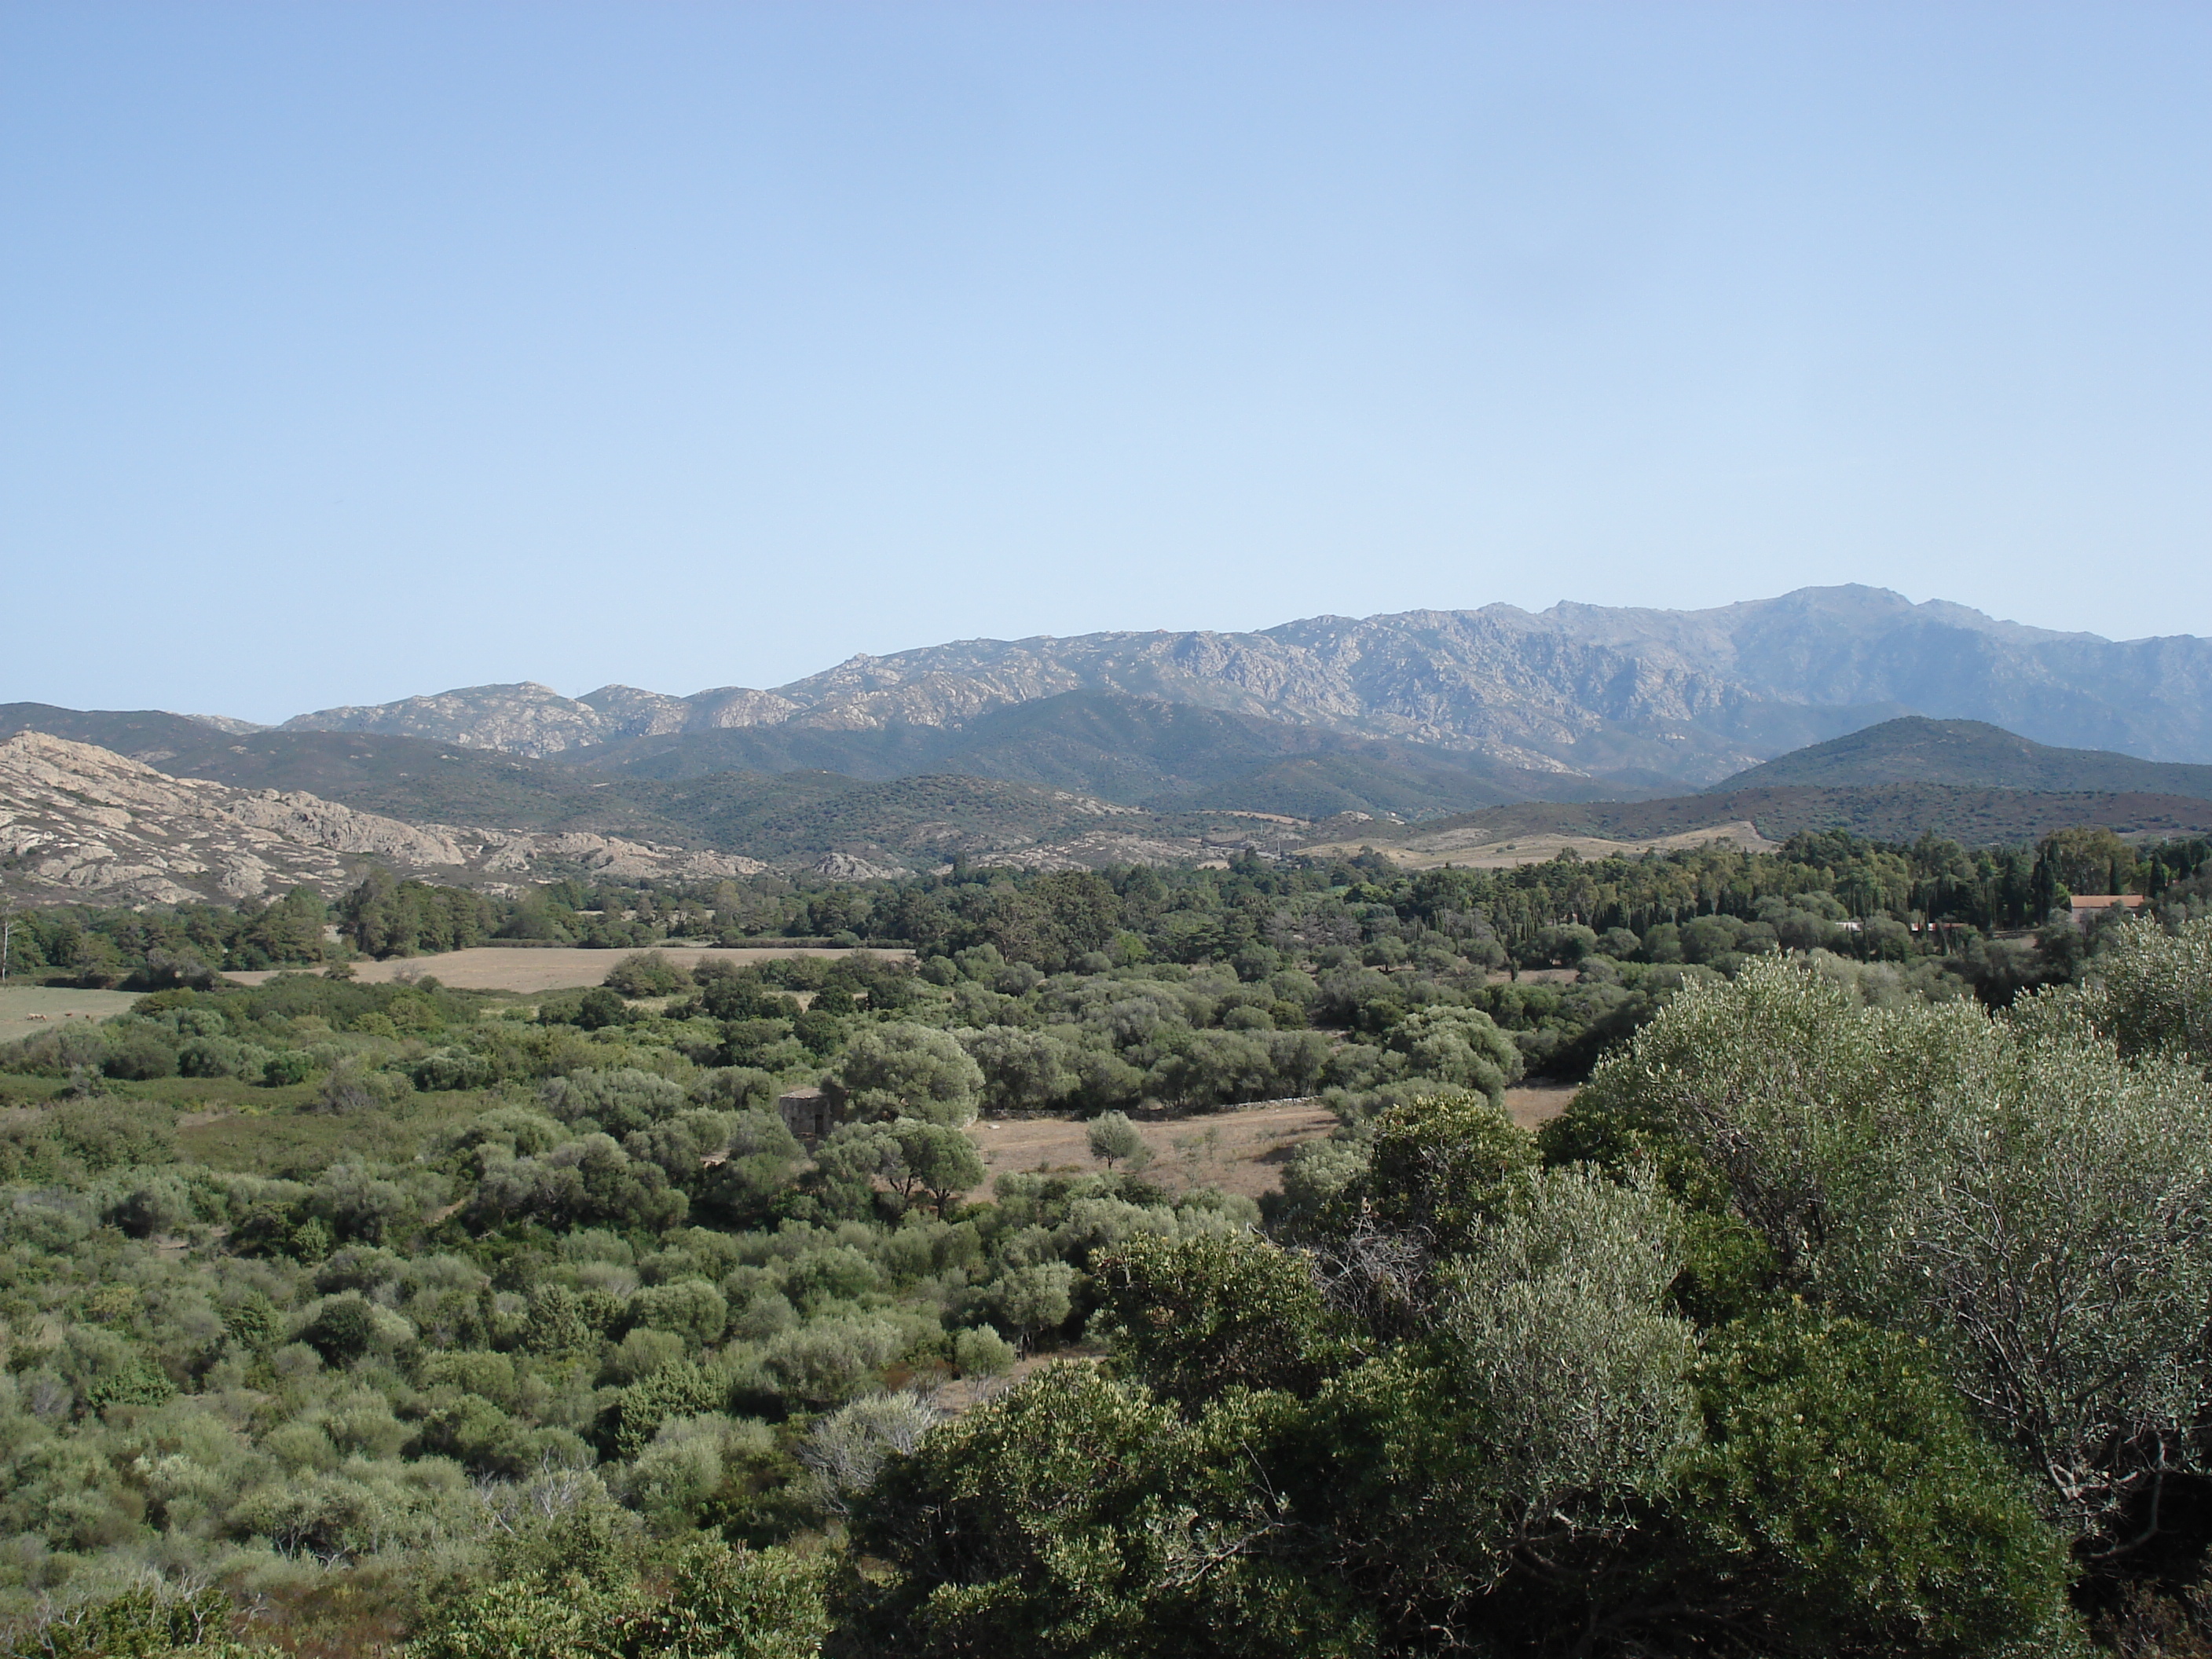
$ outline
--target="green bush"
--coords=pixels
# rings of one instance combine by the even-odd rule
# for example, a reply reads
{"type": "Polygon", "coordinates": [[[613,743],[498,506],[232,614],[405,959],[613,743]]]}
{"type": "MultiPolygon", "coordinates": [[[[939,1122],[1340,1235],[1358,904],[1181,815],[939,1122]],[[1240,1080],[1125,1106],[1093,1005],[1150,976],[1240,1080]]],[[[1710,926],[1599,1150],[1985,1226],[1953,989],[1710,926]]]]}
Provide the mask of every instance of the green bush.
{"type": "Polygon", "coordinates": [[[264,1085],[273,1087],[289,1086],[305,1082],[319,1070],[313,1055],[303,1050],[288,1049],[273,1054],[264,1062],[261,1080],[264,1085]]]}
{"type": "Polygon", "coordinates": [[[628,956],[612,968],[601,982],[606,988],[630,998],[669,996],[691,988],[695,982],[690,970],[659,951],[653,951],[628,956]]]}
{"type": "Polygon", "coordinates": [[[176,1075],[179,1070],[177,1049],[151,1034],[132,1034],[111,1046],[100,1063],[103,1073],[112,1079],[137,1081],[151,1080],[176,1075]]]}

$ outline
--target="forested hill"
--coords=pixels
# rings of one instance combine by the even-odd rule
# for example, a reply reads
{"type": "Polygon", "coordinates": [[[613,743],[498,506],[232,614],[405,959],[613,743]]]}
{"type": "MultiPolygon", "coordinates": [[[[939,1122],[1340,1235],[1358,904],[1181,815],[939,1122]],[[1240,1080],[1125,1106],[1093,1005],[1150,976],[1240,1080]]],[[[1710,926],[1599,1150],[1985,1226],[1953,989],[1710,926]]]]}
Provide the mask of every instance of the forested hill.
{"type": "Polygon", "coordinates": [[[996,710],[964,726],[839,730],[793,725],[664,734],[566,749],[547,760],[465,743],[372,732],[299,730],[233,732],[161,711],[79,711],[29,703],[0,706],[0,738],[30,730],[98,745],[178,776],[203,777],[235,787],[297,790],[405,820],[673,838],[701,833],[669,799],[698,798],[705,780],[742,775],[787,781],[763,787],[802,800],[819,795],[822,777],[884,784],[932,776],[995,780],[1173,813],[1242,808],[1317,819],[1348,811],[1421,817],[1526,799],[1585,799],[1623,791],[1579,775],[1506,765],[1471,753],[1340,733],[1116,693],[1077,692],[996,710]]]}
{"type": "Polygon", "coordinates": [[[1632,802],[1522,803],[1407,824],[1373,823],[1358,825],[1356,836],[1374,844],[1413,846],[1453,836],[1471,846],[1470,830],[1500,842],[1515,836],[1565,835],[1628,841],[1657,838],[1748,820],[1767,838],[1779,841],[1801,831],[1841,830],[1875,839],[1907,842],[1929,834],[1976,846],[2016,843],[2073,826],[2101,826],[2124,835],[2194,835],[2212,831],[2212,802],[2195,798],[2131,792],[2046,792],[1916,783],[1859,787],[1778,787],[1741,789],[1632,802]]]}
{"type": "Polygon", "coordinates": [[[1130,805],[1250,807],[1320,817],[1344,809],[1433,814],[1528,799],[1589,799],[1614,791],[1583,775],[1505,763],[1468,750],[1357,735],[1224,710],[1109,691],[1083,690],[1000,706],[957,726],[895,724],[848,728],[789,721],[773,725],[659,733],[561,750],[560,759],[597,773],[676,781],[719,772],[825,770],[872,781],[937,774],[987,777],[1074,791],[1130,805]],[[1273,805],[1247,798],[1261,792],[1279,798],[1273,805]]]}
{"type": "Polygon", "coordinates": [[[596,778],[560,763],[372,734],[215,732],[184,720],[165,732],[158,716],[85,716],[141,724],[123,738],[197,744],[157,769],[96,747],[19,735],[0,743],[25,763],[7,775],[3,842],[8,892],[28,902],[144,902],[261,891],[280,869],[332,895],[357,878],[362,858],[383,857],[400,871],[442,869],[441,878],[506,882],[521,866],[643,860],[658,869],[717,856],[804,869],[893,872],[934,868],[957,860],[1030,870],[1192,862],[1255,843],[1279,854],[1306,845],[1385,845],[1443,854],[1546,832],[1637,842],[1749,821],[1768,839],[1834,828],[1898,842],[1935,833],[1973,846],[2020,843],[2075,824],[2157,836],[2212,832],[2212,800],[2136,792],[2047,792],[1914,782],[1859,787],[1773,787],[1636,801],[1520,802],[1451,814],[1455,775],[1479,802],[1493,799],[1471,775],[1429,770],[1396,748],[1295,757],[1143,808],[1033,782],[952,774],[864,781],[827,770],[596,778]],[[1410,823],[1370,810],[1380,796],[1423,815],[1410,823]]]}
{"type": "Polygon", "coordinates": [[[1711,787],[1714,793],[1782,786],[1850,786],[1925,783],[2051,792],[2142,793],[2212,799],[2212,766],[2147,761],[2108,750],[2050,747],[1984,722],[1911,716],[1893,720],[1778,757],[1711,787]]]}

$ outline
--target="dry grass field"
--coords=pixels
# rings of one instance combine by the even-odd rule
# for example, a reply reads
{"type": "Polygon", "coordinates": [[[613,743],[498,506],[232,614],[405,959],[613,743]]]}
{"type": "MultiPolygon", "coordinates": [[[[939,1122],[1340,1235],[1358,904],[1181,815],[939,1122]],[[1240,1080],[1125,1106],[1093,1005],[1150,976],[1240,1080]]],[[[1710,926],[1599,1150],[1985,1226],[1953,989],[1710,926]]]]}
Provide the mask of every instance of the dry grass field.
{"type": "Polygon", "coordinates": [[[0,1042],[12,1041],[75,1021],[98,1021],[125,1012],[138,999],[135,993],[10,985],[0,990],[0,1042]]]}
{"type": "MultiPolygon", "coordinates": [[[[354,963],[356,977],[369,983],[427,975],[457,989],[501,990],[526,994],[599,984],[628,951],[570,948],[522,949],[478,947],[434,956],[354,963]]],[[[728,960],[739,966],[776,958],[805,956],[839,957],[856,952],[832,947],[700,947],[668,945],[657,947],[681,963],[710,957],[728,960]]],[[[258,984],[275,976],[272,971],[238,972],[225,976],[241,983],[258,984]]],[[[902,951],[873,953],[902,958],[909,953],[902,951]]]]}
{"type": "MultiPolygon", "coordinates": [[[[1147,1177],[1171,1188],[1209,1186],[1255,1198],[1279,1188],[1282,1168],[1299,1144],[1327,1136],[1337,1125],[1335,1115],[1315,1100],[1273,1103],[1139,1122],[1136,1125],[1152,1155],[1147,1177]]],[[[1005,1172],[1082,1173],[1103,1168],[1087,1150],[1087,1126],[1081,1119],[1051,1118],[981,1121],[970,1129],[986,1163],[987,1180],[977,1196],[988,1193],[990,1180],[1005,1172]]],[[[1534,1085],[1508,1090],[1505,1106],[1516,1122],[1532,1130],[1565,1109],[1575,1092],[1573,1085],[1534,1085]]]]}
{"type": "MultiPolygon", "coordinates": [[[[1722,841],[1750,851],[1772,851],[1779,843],[1762,837],[1752,822],[1742,820],[1645,840],[1626,841],[1550,833],[1502,836],[1490,829],[1467,828],[1411,837],[1398,844],[1376,847],[1376,850],[1403,869],[1418,870],[1450,866],[1473,869],[1498,869],[1548,861],[1570,847],[1585,860],[1692,849],[1722,841]]],[[[1357,854],[1367,842],[1346,842],[1312,846],[1301,850],[1316,855],[1357,854]]]]}
{"type": "Polygon", "coordinates": [[[1505,1097],[1506,1110],[1516,1124],[1532,1131],[1564,1111],[1577,1090],[1576,1085],[1533,1084],[1507,1089],[1505,1097]]]}
{"type": "MultiPolygon", "coordinates": [[[[1138,1127],[1153,1157],[1147,1176],[1172,1189],[1206,1185],[1254,1197],[1279,1186],[1281,1167],[1297,1144],[1328,1134],[1338,1120],[1317,1102],[1299,1100],[1139,1123],[1138,1127]]],[[[1092,1172],[1104,1167],[1089,1154],[1085,1121],[1056,1117],[981,1121],[971,1131],[983,1155],[988,1176],[981,1193],[988,1193],[989,1180],[1002,1173],[1021,1171],[1061,1173],[1092,1172]]]]}

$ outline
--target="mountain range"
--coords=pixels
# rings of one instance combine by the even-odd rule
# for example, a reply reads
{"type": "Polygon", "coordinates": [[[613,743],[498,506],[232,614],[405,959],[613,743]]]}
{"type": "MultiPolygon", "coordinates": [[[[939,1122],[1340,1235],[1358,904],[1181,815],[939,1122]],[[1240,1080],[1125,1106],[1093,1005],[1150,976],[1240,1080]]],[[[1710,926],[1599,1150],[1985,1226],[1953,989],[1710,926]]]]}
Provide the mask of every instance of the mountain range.
{"type": "Polygon", "coordinates": [[[1821,826],[1904,839],[1929,829],[1971,841],[2018,841],[2073,822],[2156,835],[2212,830],[2212,642],[2185,637],[2120,643],[2002,623],[1960,606],[1837,587],[1700,612],[1571,606],[1313,619],[1255,634],[1154,633],[959,643],[850,662],[772,691],[720,690],[684,699],[612,686],[574,700],[535,684],[480,687],[298,717],[275,729],[221,717],[3,705],[0,865],[58,893],[236,893],[301,872],[326,884],[363,856],[465,880],[569,867],[676,872],[702,854],[848,876],[968,860],[1031,867],[1203,859],[1246,842],[1285,847],[1474,830],[1649,837],[1751,820],[1768,836],[1821,826]]]}
{"type": "MultiPolygon", "coordinates": [[[[1699,793],[1645,800],[1522,801],[1408,823],[1356,811],[1309,820],[1249,806],[1164,813],[1030,782],[949,774],[866,781],[824,770],[601,780],[557,765],[396,738],[322,733],[228,733],[200,755],[252,780],[315,770],[354,800],[172,775],[112,750],[29,728],[0,740],[0,884],[12,901],[143,904],[257,898],[301,881],[334,896],[373,865],[441,881],[505,888],[563,875],[704,880],[778,870],[862,880],[965,858],[978,866],[1042,870],[1218,859],[1241,847],[1273,852],[1378,846],[1419,862],[1548,857],[1529,837],[1568,836],[1663,845],[1712,833],[1778,840],[1799,830],[1840,828],[1893,842],[1933,831],[1972,843],[2019,842],[2074,823],[2160,836],[2212,833],[2212,769],[2034,744],[1988,725],[1905,718],[1783,757],[1699,793]],[[501,807],[507,828],[433,811],[471,804],[501,807]]],[[[143,741],[161,735],[165,716],[79,716],[80,729],[111,720],[143,741]]]]}
{"type": "MultiPolygon", "coordinates": [[[[1267,726],[1307,733],[1305,758],[1376,754],[1316,743],[1322,735],[1389,744],[1390,764],[1471,772],[1494,788],[1527,797],[1598,786],[1600,793],[1706,786],[1776,756],[1906,714],[1990,722],[2041,743],[2104,749],[2156,761],[2212,761],[2212,642],[2188,635],[2122,641],[2027,627],[1942,600],[1917,605],[1887,590],[1841,586],[1703,611],[1675,611],[1563,604],[1536,614],[1510,607],[1307,619],[1256,632],[1109,632],[1066,638],[959,641],[848,662],[769,690],[722,687],[682,698],[614,684],[573,699],[533,684],[469,688],[377,706],[331,708],[294,717],[283,729],[404,736],[621,769],[640,764],[659,770],[852,769],[855,776],[1013,766],[994,745],[1007,710],[1087,692],[1242,716],[1243,743],[1293,757],[1297,740],[1267,726]]],[[[1230,781],[1215,769],[1197,787],[1230,781]]]]}

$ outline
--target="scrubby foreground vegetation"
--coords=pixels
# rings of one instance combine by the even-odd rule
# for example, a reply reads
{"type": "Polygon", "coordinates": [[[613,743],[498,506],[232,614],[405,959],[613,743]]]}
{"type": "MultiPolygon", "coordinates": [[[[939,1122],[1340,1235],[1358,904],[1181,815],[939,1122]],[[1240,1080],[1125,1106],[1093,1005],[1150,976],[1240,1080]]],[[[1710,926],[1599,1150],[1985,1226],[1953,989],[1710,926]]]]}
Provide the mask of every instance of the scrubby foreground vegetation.
{"type": "Polygon", "coordinates": [[[252,989],[178,982],[114,1021],[45,1033],[2,1051],[0,1601],[21,1652],[489,1655],[2008,1655],[2212,1650],[2203,1550],[2212,1539],[2212,920],[2192,919],[2194,868],[2164,878],[2163,916],[2027,943],[1948,935],[1909,900],[1920,853],[1826,840],[1786,858],[1735,854],[1401,878],[1375,866],[947,880],[868,895],[927,937],[912,964],[860,954],[702,974],[674,953],[612,958],[608,987],[527,999],[298,973],[252,989]],[[1148,1169],[1121,1117],[1320,1091],[1342,1127],[1294,1155],[1265,1211],[1148,1169]],[[1004,1176],[987,1194],[966,1123],[978,1110],[1090,1116],[1092,1167],[1004,1176]],[[1532,1137],[1499,1109],[1525,1067],[1589,1069],[1571,1109],[1532,1137]],[[820,1083],[841,1125],[810,1151],[773,1109],[780,1090],[820,1083]],[[1576,976],[1516,983],[1492,969],[1515,959],[1576,976]]]}

